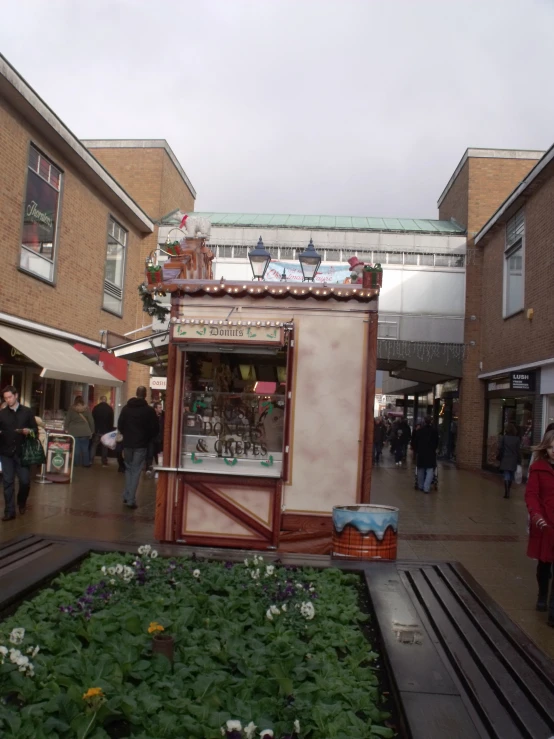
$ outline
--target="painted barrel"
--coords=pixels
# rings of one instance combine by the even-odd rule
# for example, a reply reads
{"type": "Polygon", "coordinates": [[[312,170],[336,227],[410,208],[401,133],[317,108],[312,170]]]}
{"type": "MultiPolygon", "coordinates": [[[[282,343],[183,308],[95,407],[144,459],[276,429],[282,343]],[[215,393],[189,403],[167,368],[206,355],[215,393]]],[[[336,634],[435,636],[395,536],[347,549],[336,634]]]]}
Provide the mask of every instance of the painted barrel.
{"type": "Polygon", "coordinates": [[[362,504],[350,506],[335,506],[332,511],[333,531],[333,556],[367,559],[395,560],[397,555],[398,518],[399,508],[379,505],[362,504]]]}

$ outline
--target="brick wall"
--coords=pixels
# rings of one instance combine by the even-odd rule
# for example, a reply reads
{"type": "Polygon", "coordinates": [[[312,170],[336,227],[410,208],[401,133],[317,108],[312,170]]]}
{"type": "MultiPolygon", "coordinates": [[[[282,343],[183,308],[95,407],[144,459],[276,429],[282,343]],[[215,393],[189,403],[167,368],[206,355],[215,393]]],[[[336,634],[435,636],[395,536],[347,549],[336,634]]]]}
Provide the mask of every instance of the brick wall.
{"type": "Polygon", "coordinates": [[[454,219],[462,226],[467,227],[468,221],[468,202],[469,180],[469,160],[467,160],[459,173],[439,207],[439,219],[446,220],[454,219]]]}
{"type": "MultiPolygon", "coordinates": [[[[477,377],[481,373],[480,364],[483,359],[483,349],[490,339],[490,332],[482,336],[489,314],[484,315],[484,301],[496,300],[490,281],[494,276],[489,273],[488,256],[481,247],[475,248],[473,238],[536,163],[537,159],[511,159],[488,157],[469,157],[440,206],[439,217],[445,219],[454,218],[468,229],[464,334],[465,351],[460,388],[460,411],[457,450],[457,461],[459,466],[472,469],[481,468],[485,409],[485,384],[477,377]]],[[[502,265],[499,265],[500,275],[502,280],[502,265]]],[[[502,315],[500,306],[500,321],[502,315]]]]}
{"type": "Polygon", "coordinates": [[[108,329],[120,334],[133,330],[142,317],[136,286],[143,280],[143,263],[141,259],[142,235],[56,151],[40,133],[34,129],[4,101],[0,100],[0,238],[3,274],[0,284],[0,311],[99,341],[101,329],[108,329]],[[31,141],[63,171],[63,187],[58,225],[57,266],[56,285],[47,284],[18,270],[27,165],[31,141]],[[124,316],[119,317],[102,310],[104,268],[106,252],[108,218],[110,214],[129,231],[124,291],[124,316]]]}

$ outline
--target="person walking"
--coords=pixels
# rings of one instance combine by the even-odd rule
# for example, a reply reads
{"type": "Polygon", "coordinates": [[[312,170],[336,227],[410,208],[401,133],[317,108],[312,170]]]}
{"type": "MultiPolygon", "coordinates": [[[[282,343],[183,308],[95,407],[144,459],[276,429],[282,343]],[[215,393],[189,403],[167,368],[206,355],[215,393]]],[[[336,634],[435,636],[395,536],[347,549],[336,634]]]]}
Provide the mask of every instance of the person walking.
{"type": "Polygon", "coordinates": [[[417,475],[417,488],[425,493],[430,493],[432,483],[437,462],[437,450],[439,442],[439,437],[437,429],[433,425],[433,420],[432,416],[426,416],[422,427],[414,434],[413,443],[413,448],[416,459],[417,475]]]}
{"type": "Polygon", "coordinates": [[[33,411],[19,403],[19,397],[17,389],[11,385],[2,389],[2,400],[5,405],[0,411],[0,461],[3,478],[3,487],[5,503],[3,521],[10,521],[16,519],[15,504],[15,477],[20,482],[17,497],[17,502],[19,513],[24,515],[30,490],[30,469],[22,465],[21,461],[23,444],[25,437],[33,431],[36,435],[38,431],[33,411]]]}
{"type": "MultiPolygon", "coordinates": [[[[103,435],[112,431],[114,427],[114,412],[112,406],[108,404],[106,396],[100,396],[100,402],[92,409],[92,415],[95,427],[95,433],[93,437],[93,441],[91,455],[91,462],[93,462],[99,442],[103,435]]],[[[102,465],[108,465],[108,447],[101,443],[101,457],[102,465]]]]}
{"type": "Polygon", "coordinates": [[[501,438],[498,449],[497,458],[500,463],[499,470],[503,472],[504,482],[504,499],[510,498],[510,491],[518,465],[521,464],[521,442],[517,434],[516,427],[511,423],[507,423],[504,428],[504,434],[501,438]]]}
{"type": "Polygon", "coordinates": [[[76,466],[91,467],[91,462],[89,450],[90,445],[90,441],[95,431],[94,419],[89,408],[85,405],[83,397],[79,395],[75,399],[74,403],[70,408],[65,417],[64,426],[66,432],[75,438],[74,463],[76,466]]]}
{"type": "Polygon", "coordinates": [[[411,437],[411,431],[406,419],[402,419],[399,424],[396,431],[395,448],[395,462],[396,466],[401,466],[407,455],[407,450],[411,437]]]}
{"type": "Polygon", "coordinates": [[[147,389],[143,386],[139,386],[136,391],[136,397],[130,399],[122,410],[118,422],[118,429],[123,436],[123,448],[125,471],[125,487],[123,497],[123,501],[126,506],[133,509],[137,509],[136,494],[142,469],[146,461],[149,444],[155,439],[159,432],[159,422],[157,413],[146,401],[147,389]]]}
{"type": "Polygon", "coordinates": [[[374,421],[373,453],[373,463],[380,463],[381,456],[387,433],[385,426],[381,417],[377,417],[374,421]]]}
{"type": "Polygon", "coordinates": [[[154,439],[150,443],[148,450],[146,465],[146,476],[151,477],[153,473],[153,465],[155,461],[157,464],[158,455],[163,452],[163,445],[164,425],[165,415],[163,411],[163,407],[161,402],[157,401],[152,404],[158,419],[158,433],[154,439]]]}
{"type": "Polygon", "coordinates": [[[530,520],[527,556],[534,559],[538,560],[536,572],[538,587],[537,611],[548,611],[548,625],[554,627],[554,586],[550,591],[550,599],[548,595],[554,560],[554,431],[547,431],[541,442],[535,449],[535,460],[530,467],[525,496],[525,500],[530,520]]]}

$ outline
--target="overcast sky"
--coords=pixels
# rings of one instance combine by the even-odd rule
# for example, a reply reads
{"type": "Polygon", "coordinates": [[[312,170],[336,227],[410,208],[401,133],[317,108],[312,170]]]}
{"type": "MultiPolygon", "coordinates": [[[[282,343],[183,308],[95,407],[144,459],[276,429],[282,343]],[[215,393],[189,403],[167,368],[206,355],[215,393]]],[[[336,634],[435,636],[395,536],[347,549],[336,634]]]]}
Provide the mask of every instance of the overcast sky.
{"type": "Polygon", "coordinates": [[[552,93],[554,0],[103,0],[20,0],[1,3],[0,50],[79,138],[166,138],[197,190],[196,209],[249,212],[424,217],[437,217],[436,201],[467,146],[544,149],[554,143],[554,97],[552,93]]]}

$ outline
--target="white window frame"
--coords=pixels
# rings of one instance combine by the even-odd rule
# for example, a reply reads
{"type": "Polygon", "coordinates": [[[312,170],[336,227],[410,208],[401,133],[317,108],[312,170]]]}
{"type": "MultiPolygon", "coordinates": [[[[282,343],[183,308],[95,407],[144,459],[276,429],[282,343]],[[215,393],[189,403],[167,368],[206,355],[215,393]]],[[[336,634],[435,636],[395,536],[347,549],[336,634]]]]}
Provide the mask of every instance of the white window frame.
{"type": "Polygon", "coordinates": [[[25,210],[28,186],[29,172],[33,173],[49,185],[58,194],[55,218],[55,228],[53,236],[51,257],[39,253],[23,244],[23,233],[25,221],[25,212],[23,214],[18,267],[27,274],[50,284],[54,284],[55,280],[59,234],[59,219],[62,195],[63,171],[48,157],[43,154],[40,149],[31,142],[28,150],[23,209],[25,210]],[[42,267],[34,269],[28,264],[32,261],[38,266],[43,265],[49,274],[44,273],[42,267]],[[36,167],[31,166],[31,150],[36,154],[36,167]],[[48,167],[48,175],[41,171],[41,163],[46,163],[48,167]],[[52,180],[57,176],[58,180],[57,187],[52,180]]]}
{"type": "Polygon", "coordinates": [[[505,245],[503,257],[503,299],[502,312],[503,318],[508,318],[523,311],[525,303],[525,216],[523,207],[506,223],[505,236],[505,245]],[[515,309],[508,309],[508,285],[509,259],[521,249],[522,268],[521,273],[522,286],[521,297],[521,304],[515,309]]]}
{"type": "Polygon", "coordinates": [[[103,286],[103,294],[102,309],[119,317],[123,316],[124,290],[128,242],[128,236],[129,232],[113,217],[109,215],[106,242],[106,253],[103,286]],[[123,247],[123,256],[121,285],[117,285],[106,278],[108,262],[108,252],[110,236],[115,239],[117,243],[123,247]],[[113,300],[118,300],[120,309],[116,310],[106,303],[107,298],[113,300]]]}

